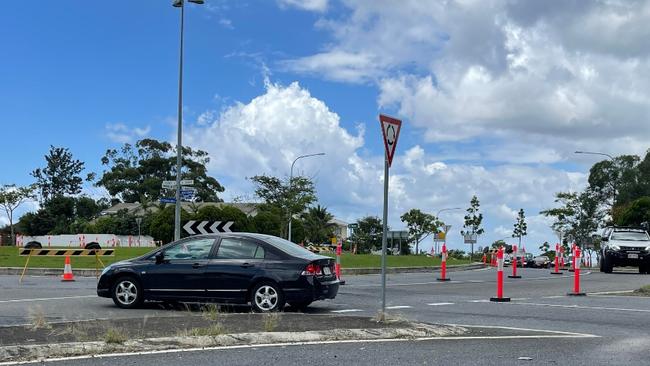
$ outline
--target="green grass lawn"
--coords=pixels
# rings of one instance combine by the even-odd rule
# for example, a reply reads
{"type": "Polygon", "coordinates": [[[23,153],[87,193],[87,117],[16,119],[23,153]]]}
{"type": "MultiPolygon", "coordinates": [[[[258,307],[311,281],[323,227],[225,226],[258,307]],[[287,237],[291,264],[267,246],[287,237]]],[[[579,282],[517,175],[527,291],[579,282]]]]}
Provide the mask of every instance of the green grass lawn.
{"type": "MultiPolygon", "coordinates": [[[[0,267],[24,267],[28,256],[18,256],[18,247],[0,247],[0,267]]],[[[107,265],[114,262],[139,256],[156,248],[115,248],[115,256],[104,256],[100,257],[101,261],[107,265]]],[[[29,268],[59,268],[63,269],[64,265],[65,257],[58,257],[52,256],[50,257],[31,257],[29,263],[29,268]]],[[[71,263],[73,270],[76,268],[96,268],[95,257],[71,257],[71,263]]]]}
{"type": "MultiPolygon", "coordinates": [[[[421,255],[403,255],[397,256],[389,255],[387,258],[387,267],[408,267],[431,266],[440,265],[441,260],[438,256],[433,258],[421,255]]],[[[380,267],[381,259],[381,255],[359,254],[354,255],[347,253],[343,253],[341,257],[341,266],[344,268],[375,268],[380,267]]],[[[449,258],[447,263],[448,265],[463,264],[469,263],[469,260],[458,260],[453,258],[449,258]]],[[[331,258],[336,256],[334,254],[330,254],[331,258]]]]}
{"type": "MultiPolygon", "coordinates": [[[[440,257],[433,258],[421,255],[397,256],[389,255],[387,258],[387,267],[408,267],[431,266],[440,265],[440,257]]],[[[347,253],[342,254],[341,263],[343,268],[376,268],[380,267],[381,256],[377,255],[363,254],[354,255],[347,253]]],[[[15,247],[0,247],[0,267],[24,267],[27,257],[18,256],[18,249],[15,247]]],[[[103,263],[107,265],[114,262],[139,256],[148,252],[155,248],[115,248],[115,256],[100,257],[103,263]]],[[[63,269],[65,257],[31,257],[29,264],[29,268],[59,268],[63,269]]],[[[76,268],[80,269],[85,268],[95,268],[95,257],[71,257],[71,262],[73,270],[76,268]]],[[[460,260],[449,258],[448,265],[463,264],[468,264],[469,260],[460,260]]],[[[328,255],[332,257],[336,257],[333,253],[328,255]]]]}

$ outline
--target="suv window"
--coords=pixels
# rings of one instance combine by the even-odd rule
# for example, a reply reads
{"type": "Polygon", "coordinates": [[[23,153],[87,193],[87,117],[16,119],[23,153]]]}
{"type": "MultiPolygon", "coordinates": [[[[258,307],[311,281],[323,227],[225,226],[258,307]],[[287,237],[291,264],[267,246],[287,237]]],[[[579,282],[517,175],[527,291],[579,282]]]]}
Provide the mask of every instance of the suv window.
{"type": "Polygon", "coordinates": [[[165,258],[170,260],[189,259],[195,260],[202,259],[208,259],[211,250],[214,242],[214,238],[203,238],[201,239],[191,239],[177,244],[165,250],[165,258]]]}
{"type": "Polygon", "coordinates": [[[265,255],[264,247],[256,243],[245,239],[237,238],[222,238],[217,254],[217,259],[264,259],[265,255]]]}

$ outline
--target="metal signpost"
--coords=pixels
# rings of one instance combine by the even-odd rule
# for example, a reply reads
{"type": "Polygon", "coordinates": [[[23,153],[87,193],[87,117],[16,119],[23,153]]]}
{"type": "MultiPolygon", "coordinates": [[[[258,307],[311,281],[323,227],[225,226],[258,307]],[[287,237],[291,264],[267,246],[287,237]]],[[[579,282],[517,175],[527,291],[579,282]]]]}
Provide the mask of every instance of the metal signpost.
{"type": "Polygon", "coordinates": [[[381,263],[381,278],[382,282],[381,299],[381,313],[380,317],[382,321],[384,320],[386,303],[386,261],[387,239],[388,200],[389,176],[389,169],[391,165],[397,143],[402,121],[397,119],[380,114],[379,116],[385,149],[384,180],[384,193],[383,216],[382,250],[381,263]]]}
{"type": "Polygon", "coordinates": [[[469,233],[464,235],[464,243],[467,244],[471,244],[470,261],[473,260],[474,246],[474,245],[477,241],[477,236],[479,236],[475,233],[469,233]]]}

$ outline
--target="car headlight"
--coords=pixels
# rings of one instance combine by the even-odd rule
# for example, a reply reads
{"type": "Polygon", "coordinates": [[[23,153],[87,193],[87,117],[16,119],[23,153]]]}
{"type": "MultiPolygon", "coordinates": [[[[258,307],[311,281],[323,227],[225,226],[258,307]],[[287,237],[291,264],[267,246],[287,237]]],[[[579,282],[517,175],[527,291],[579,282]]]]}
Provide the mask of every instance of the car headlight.
{"type": "Polygon", "coordinates": [[[609,244],[609,249],[618,251],[619,249],[620,251],[620,247],[618,245],[612,244],[610,246],[609,244]]]}
{"type": "Polygon", "coordinates": [[[110,271],[111,270],[113,266],[111,265],[109,265],[105,267],[102,271],[101,275],[103,275],[110,271]]]}
{"type": "Polygon", "coordinates": [[[650,246],[647,246],[645,249],[645,251],[650,252],[650,246]]]}

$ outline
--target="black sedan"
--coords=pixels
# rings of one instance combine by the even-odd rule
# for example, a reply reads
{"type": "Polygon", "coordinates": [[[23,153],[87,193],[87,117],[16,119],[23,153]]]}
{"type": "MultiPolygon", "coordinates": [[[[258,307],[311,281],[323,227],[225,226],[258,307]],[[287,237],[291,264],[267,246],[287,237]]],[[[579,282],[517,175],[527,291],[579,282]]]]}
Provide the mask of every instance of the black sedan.
{"type": "Polygon", "coordinates": [[[117,307],[134,308],[149,300],[158,301],[249,303],[255,311],[264,312],[282,310],[286,302],[292,307],[305,308],[315,300],[332,299],[338,294],[339,282],[334,273],[334,259],[315,254],[291,242],[274,236],[248,233],[225,233],[219,234],[194,236],[176,241],[138,258],[112,264],[104,269],[97,285],[97,294],[102,297],[112,298],[117,307]]]}

